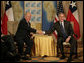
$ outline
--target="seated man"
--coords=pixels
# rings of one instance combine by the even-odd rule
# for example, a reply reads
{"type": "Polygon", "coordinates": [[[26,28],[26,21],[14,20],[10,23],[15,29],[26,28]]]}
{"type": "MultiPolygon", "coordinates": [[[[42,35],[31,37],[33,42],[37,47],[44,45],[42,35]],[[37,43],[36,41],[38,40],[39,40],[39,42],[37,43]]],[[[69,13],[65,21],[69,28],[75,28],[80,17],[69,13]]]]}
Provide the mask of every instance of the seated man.
{"type": "Polygon", "coordinates": [[[56,30],[58,34],[57,40],[57,44],[60,48],[60,50],[62,54],[61,60],[62,59],[64,59],[65,58],[63,46],[63,42],[69,42],[71,44],[70,55],[70,56],[67,61],[71,61],[72,59],[72,55],[77,54],[77,44],[76,43],[77,41],[73,36],[74,33],[71,25],[70,22],[65,20],[65,16],[64,13],[59,13],[59,16],[58,14],[59,21],[56,22],[49,31],[46,31],[43,33],[48,34],[49,34],[55,31],[56,30]]]}
{"type": "Polygon", "coordinates": [[[18,51],[21,56],[22,59],[28,60],[29,59],[30,61],[31,57],[30,59],[31,52],[31,49],[33,45],[33,41],[30,39],[31,37],[30,33],[32,32],[35,33],[40,33],[40,31],[38,31],[35,29],[31,28],[30,22],[29,22],[31,18],[31,15],[28,11],[27,14],[25,16],[20,22],[18,26],[18,27],[17,31],[15,35],[15,39],[18,44],[18,51]],[[24,44],[24,42],[25,42],[27,46],[25,53],[23,50],[24,44]]]}

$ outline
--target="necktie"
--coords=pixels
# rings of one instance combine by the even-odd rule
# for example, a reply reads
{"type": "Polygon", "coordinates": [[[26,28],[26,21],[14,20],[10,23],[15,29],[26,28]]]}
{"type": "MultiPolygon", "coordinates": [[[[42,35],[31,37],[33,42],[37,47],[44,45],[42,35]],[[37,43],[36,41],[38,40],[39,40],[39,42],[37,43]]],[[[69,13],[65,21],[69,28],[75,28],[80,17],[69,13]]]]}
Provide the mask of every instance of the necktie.
{"type": "Polygon", "coordinates": [[[67,36],[67,35],[64,28],[63,29],[62,21],[60,25],[61,31],[62,33],[64,38],[68,37],[67,36]]]}
{"type": "Polygon", "coordinates": [[[30,27],[30,23],[28,23],[28,27],[30,27]]]}

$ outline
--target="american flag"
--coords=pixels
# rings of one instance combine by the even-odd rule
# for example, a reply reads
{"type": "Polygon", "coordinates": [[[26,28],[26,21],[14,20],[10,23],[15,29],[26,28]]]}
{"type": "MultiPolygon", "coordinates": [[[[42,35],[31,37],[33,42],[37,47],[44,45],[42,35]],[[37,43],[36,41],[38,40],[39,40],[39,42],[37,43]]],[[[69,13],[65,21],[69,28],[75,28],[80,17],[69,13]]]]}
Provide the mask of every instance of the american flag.
{"type": "MultiPolygon", "coordinates": [[[[57,11],[54,22],[55,24],[58,20],[59,22],[58,15],[60,12],[64,13],[62,1],[59,1],[59,4],[57,6],[57,11]]],[[[54,34],[56,38],[57,40],[57,31],[55,30],[53,34],[54,34]]]]}
{"type": "Polygon", "coordinates": [[[62,1],[59,1],[59,4],[57,8],[57,16],[60,12],[64,13],[62,1]]]}

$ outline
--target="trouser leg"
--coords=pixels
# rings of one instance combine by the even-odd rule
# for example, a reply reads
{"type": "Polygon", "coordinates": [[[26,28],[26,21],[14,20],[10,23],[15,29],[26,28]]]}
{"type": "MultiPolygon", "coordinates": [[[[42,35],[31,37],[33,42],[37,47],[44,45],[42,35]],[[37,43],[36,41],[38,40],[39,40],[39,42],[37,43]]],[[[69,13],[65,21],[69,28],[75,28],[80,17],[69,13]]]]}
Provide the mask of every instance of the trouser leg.
{"type": "Polygon", "coordinates": [[[33,40],[27,39],[26,38],[26,42],[25,40],[27,46],[26,49],[25,54],[27,54],[31,55],[31,49],[33,45],[33,40]]]}
{"type": "Polygon", "coordinates": [[[22,56],[23,52],[24,42],[23,40],[19,40],[17,41],[18,45],[18,54],[19,52],[22,56]]]}
{"type": "Polygon", "coordinates": [[[77,41],[73,38],[71,38],[70,42],[71,46],[70,51],[70,56],[72,56],[74,54],[78,55],[77,54],[77,41]]]}
{"type": "Polygon", "coordinates": [[[64,39],[63,38],[59,38],[58,41],[58,45],[60,49],[62,55],[64,56],[64,50],[63,45],[64,39]]]}

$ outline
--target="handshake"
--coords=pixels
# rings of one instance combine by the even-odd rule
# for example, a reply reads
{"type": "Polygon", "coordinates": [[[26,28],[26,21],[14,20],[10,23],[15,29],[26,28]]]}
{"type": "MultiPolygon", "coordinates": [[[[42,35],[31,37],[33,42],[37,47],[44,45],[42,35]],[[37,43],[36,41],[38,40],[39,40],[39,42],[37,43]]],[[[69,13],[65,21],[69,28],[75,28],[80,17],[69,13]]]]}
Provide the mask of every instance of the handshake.
{"type": "Polygon", "coordinates": [[[37,30],[37,33],[40,34],[45,34],[45,32],[41,30],[37,30]]]}
{"type": "MultiPolygon", "coordinates": [[[[45,33],[45,32],[41,30],[37,30],[36,33],[42,35],[46,34],[45,33]]],[[[31,33],[31,38],[35,37],[34,36],[34,33],[31,32],[30,35],[31,33]]]]}

